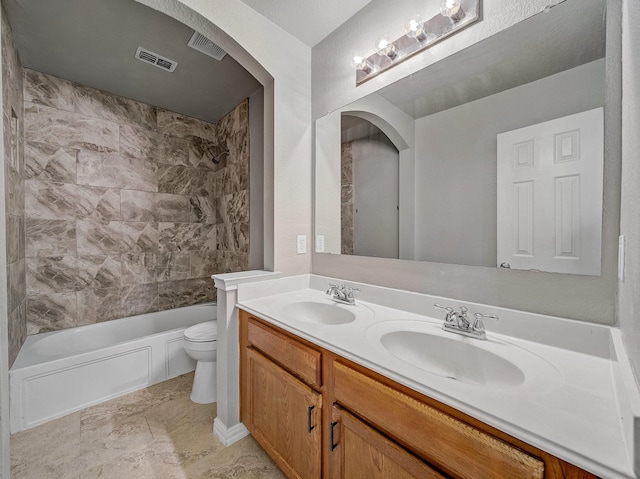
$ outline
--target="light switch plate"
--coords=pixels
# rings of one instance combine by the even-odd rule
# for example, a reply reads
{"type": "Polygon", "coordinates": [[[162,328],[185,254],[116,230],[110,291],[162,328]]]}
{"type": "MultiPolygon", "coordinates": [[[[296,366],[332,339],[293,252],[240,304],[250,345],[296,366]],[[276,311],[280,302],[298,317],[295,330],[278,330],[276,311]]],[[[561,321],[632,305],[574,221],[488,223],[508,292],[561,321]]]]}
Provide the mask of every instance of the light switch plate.
{"type": "Polygon", "coordinates": [[[296,242],[297,254],[305,254],[307,251],[306,239],[306,235],[297,235],[296,242]]]}
{"type": "Polygon", "coordinates": [[[315,252],[318,253],[324,253],[325,247],[325,236],[323,235],[316,235],[316,241],[315,252]]]}

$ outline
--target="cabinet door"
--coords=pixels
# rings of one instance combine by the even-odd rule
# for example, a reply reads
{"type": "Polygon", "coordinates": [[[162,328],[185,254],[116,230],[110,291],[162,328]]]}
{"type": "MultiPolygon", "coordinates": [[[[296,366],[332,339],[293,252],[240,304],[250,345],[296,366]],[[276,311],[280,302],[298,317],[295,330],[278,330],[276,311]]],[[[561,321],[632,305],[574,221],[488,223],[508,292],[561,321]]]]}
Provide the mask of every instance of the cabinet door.
{"type": "Polygon", "coordinates": [[[332,479],[441,479],[445,477],[414,456],[361,421],[346,411],[334,405],[333,412],[333,421],[331,425],[332,453],[332,479]]]}
{"type": "Polygon", "coordinates": [[[321,395],[310,388],[280,367],[253,349],[246,349],[247,365],[248,420],[246,425],[254,437],[267,451],[290,478],[319,479],[321,471],[321,395]]]}

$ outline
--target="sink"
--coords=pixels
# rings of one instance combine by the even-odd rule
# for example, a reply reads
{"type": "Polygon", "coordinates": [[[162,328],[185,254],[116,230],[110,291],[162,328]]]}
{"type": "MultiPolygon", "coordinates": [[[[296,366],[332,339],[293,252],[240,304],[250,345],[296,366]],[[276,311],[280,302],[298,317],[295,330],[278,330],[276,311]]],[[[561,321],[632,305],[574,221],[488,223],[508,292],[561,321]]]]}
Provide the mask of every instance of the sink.
{"type": "Polygon", "coordinates": [[[472,343],[479,340],[445,336],[428,332],[402,330],[385,333],[378,339],[383,348],[392,355],[404,362],[431,373],[464,383],[491,387],[506,388],[520,386],[525,380],[525,374],[516,364],[486,349],[480,344],[472,343]]]}
{"type": "Polygon", "coordinates": [[[286,314],[293,316],[296,321],[318,324],[329,325],[337,325],[350,323],[356,319],[356,315],[348,309],[356,306],[344,305],[332,302],[308,301],[298,301],[284,305],[283,309],[286,314]]]}

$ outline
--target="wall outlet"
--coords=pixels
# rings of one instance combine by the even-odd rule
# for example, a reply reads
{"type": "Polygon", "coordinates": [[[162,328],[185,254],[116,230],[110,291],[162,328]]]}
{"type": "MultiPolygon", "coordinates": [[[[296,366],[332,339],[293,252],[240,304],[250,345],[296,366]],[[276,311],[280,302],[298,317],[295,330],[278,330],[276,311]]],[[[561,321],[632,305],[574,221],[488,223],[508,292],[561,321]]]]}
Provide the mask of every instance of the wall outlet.
{"type": "Polygon", "coordinates": [[[318,253],[324,253],[325,247],[325,236],[323,235],[316,235],[316,241],[315,252],[318,253]]]}
{"type": "Polygon", "coordinates": [[[296,242],[297,255],[298,254],[305,254],[307,251],[306,235],[297,235],[296,242]]]}

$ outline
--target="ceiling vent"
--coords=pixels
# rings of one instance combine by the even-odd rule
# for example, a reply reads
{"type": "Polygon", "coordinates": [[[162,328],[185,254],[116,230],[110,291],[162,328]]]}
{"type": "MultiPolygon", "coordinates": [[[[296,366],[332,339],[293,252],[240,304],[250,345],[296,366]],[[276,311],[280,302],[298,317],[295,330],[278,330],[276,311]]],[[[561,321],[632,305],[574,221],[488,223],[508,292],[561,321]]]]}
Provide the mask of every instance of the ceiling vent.
{"type": "Polygon", "coordinates": [[[194,32],[187,45],[192,48],[201,52],[219,61],[225,57],[227,53],[219,46],[200,33],[194,32]]]}
{"type": "Polygon", "coordinates": [[[177,66],[178,63],[165,57],[163,57],[146,49],[142,47],[138,47],[136,51],[135,57],[140,60],[151,64],[157,67],[169,72],[173,72],[177,66]]]}

